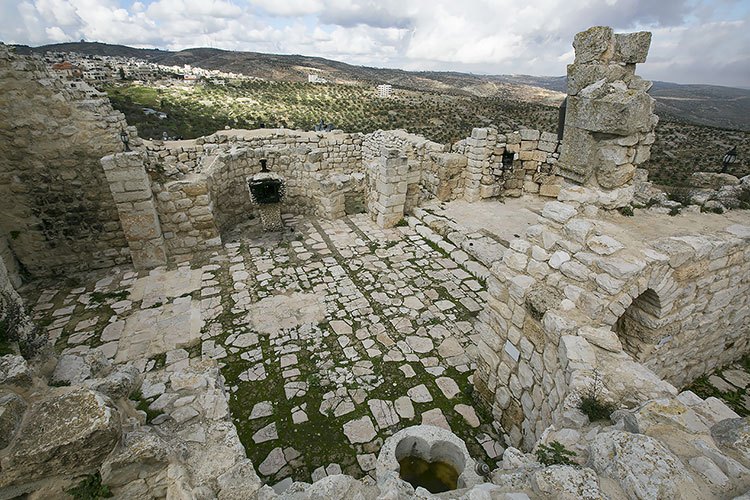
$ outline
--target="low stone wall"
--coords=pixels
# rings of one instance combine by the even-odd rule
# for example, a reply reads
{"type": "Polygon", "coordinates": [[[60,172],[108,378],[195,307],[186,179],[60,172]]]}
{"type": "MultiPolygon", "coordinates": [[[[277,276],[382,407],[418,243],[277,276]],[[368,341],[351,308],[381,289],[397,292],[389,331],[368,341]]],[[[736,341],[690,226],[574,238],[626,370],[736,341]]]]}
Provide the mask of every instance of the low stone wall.
{"type": "Polygon", "coordinates": [[[464,181],[464,173],[467,162],[465,156],[460,154],[447,152],[448,148],[444,145],[430,141],[419,135],[411,134],[403,130],[395,130],[385,131],[380,130],[364,136],[362,148],[363,162],[376,161],[381,157],[383,149],[400,151],[407,159],[411,170],[420,172],[417,184],[412,184],[412,190],[406,194],[405,211],[410,212],[422,201],[434,198],[446,201],[463,197],[464,181]]]}
{"type": "Polygon", "coordinates": [[[172,257],[188,258],[193,252],[201,251],[215,247],[221,244],[220,234],[214,212],[214,205],[210,188],[210,180],[194,174],[182,180],[163,183],[152,181],[152,190],[155,196],[156,204],[168,254],[172,257]]]}
{"type": "Polygon", "coordinates": [[[286,180],[286,193],[283,205],[284,211],[333,218],[364,210],[364,176],[359,158],[361,142],[360,134],[302,133],[287,131],[229,131],[193,141],[149,145],[147,168],[152,175],[152,188],[155,195],[166,242],[170,255],[183,257],[221,244],[221,232],[259,214],[249,195],[247,179],[260,171],[260,158],[267,159],[269,169],[286,180]]]}

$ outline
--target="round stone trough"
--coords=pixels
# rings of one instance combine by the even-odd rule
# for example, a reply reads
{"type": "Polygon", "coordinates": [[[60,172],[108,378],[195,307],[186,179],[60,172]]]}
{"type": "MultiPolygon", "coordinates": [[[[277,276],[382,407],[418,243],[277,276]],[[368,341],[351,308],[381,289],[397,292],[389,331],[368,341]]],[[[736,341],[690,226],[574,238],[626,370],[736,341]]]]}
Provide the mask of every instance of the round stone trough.
{"type": "Polygon", "coordinates": [[[395,478],[403,483],[402,487],[413,489],[412,485],[401,479],[401,466],[400,461],[409,457],[423,460],[428,463],[442,462],[453,467],[458,474],[455,489],[469,488],[484,482],[483,478],[475,472],[476,463],[469,454],[464,441],[451,432],[439,427],[424,425],[407,427],[386,439],[379,453],[376,465],[376,479],[379,484],[391,481],[395,478]]]}

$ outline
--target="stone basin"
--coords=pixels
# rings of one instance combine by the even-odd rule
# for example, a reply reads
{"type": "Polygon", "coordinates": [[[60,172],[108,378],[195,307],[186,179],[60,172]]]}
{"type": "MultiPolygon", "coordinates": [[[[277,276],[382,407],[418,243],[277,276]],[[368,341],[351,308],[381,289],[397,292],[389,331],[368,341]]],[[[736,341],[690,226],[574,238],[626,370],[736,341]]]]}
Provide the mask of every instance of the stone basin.
{"type": "Polygon", "coordinates": [[[464,441],[451,432],[439,427],[424,425],[419,425],[406,428],[386,439],[380,451],[376,466],[376,479],[378,483],[383,483],[396,477],[412,490],[413,486],[400,479],[401,469],[400,461],[408,457],[413,457],[429,463],[442,462],[452,466],[458,473],[456,484],[456,489],[470,488],[485,481],[475,471],[476,463],[469,454],[464,441]]]}

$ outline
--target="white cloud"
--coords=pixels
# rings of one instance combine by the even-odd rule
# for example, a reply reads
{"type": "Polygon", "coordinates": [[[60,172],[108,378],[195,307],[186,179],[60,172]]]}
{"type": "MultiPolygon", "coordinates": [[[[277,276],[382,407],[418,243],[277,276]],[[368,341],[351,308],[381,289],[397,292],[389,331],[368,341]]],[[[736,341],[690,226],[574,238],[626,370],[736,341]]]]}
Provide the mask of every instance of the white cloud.
{"type": "Polygon", "coordinates": [[[138,0],[125,7],[117,0],[1,0],[0,39],[10,43],[38,44],[83,39],[145,47],[158,47],[172,50],[200,46],[278,53],[294,53],[332,58],[356,64],[414,69],[550,75],[565,75],[565,65],[574,59],[570,44],[575,33],[595,24],[611,25],[618,31],[649,29],[655,34],[649,59],[638,71],[648,77],[683,82],[707,82],[750,86],[750,4],[742,0],[609,0],[603,1],[529,0],[522,4],[508,0],[275,0],[138,0]]]}
{"type": "Polygon", "coordinates": [[[251,0],[250,2],[253,6],[261,8],[270,14],[277,16],[290,17],[296,17],[319,13],[323,8],[323,2],[319,0],[251,0]]]}

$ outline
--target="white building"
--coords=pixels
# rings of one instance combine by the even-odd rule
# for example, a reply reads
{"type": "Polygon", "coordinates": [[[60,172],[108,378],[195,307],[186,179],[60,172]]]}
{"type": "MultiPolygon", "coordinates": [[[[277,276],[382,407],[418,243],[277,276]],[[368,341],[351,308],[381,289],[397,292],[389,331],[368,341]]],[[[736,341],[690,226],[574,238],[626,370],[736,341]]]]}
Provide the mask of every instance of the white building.
{"type": "Polygon", "coordinates": [[[391,96],[392,88],[392,86],[388,84],[382,84],[377,86],[378,96],[379,97],[383,98],[387,98],[391,96]]]}
{"type": "Polygon", "coordinates": [[[316,74],[308,74],[308,83],[327,83],[327,80],[323,78],[316,74]]]}

